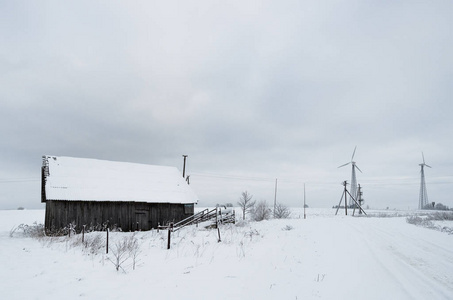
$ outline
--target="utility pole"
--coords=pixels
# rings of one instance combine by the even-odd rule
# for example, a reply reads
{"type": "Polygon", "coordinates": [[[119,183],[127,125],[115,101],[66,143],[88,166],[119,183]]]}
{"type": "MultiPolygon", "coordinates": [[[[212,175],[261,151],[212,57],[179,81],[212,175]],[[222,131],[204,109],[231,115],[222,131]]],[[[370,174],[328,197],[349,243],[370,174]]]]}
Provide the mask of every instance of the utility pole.
{"type": "MultiPolygon", "coordinates": [[[[362,204],[363,200],[364,202],[364,199],[362,199],[363,192],[361,191],[361,187],[359,183],[358,188],[358,202],[361,208],[362,204]]],[[[359,210],[359,214],[362,214],[362,210],[359,210]]]]}
{"type": "Polygon", "coordinates": [[[185,173],[186,161],[186,157],[187,159],[188,155],[182,155],[184,159],[183,166],[183,174],[182,175],[184,179],[185,177],[185,173]]]}
{"type": "Polygon", "coordinates": [[[306,219],[306,200],[305,197],[306,199],[305,195],[306,197],[305,188],[305,182],[304,184],[304,219],[306,219]]]}
{"type": "Polygon", "coordinates": [[[344,186],[344,191],[342,192],[342,196],[338,205],[335,215],[337,215],[339,209],[340,209],[343,198],[344,196],[345,202],[345,215],[347,215],[347,193],[350,193],[347,190],[346,185],[347,187],[347,181],[343,181],[342,185],[344,186]]]}
{"type": "Polygon", "coordinates": [[[347,181],[344,181],[343,183],[344,187],[344,191],[345,205],[345,215],[347,215],[347,205],[348,207],[347,198],[347,181]]]}
{"type": "Polygon", "coordinates": [[[277,191],[277,179],[276,177],[275,183],[275,187],[274,202],[274,219],[276,215],[276,213],[275,215],[276,211],[276,207],[277,191]]]}

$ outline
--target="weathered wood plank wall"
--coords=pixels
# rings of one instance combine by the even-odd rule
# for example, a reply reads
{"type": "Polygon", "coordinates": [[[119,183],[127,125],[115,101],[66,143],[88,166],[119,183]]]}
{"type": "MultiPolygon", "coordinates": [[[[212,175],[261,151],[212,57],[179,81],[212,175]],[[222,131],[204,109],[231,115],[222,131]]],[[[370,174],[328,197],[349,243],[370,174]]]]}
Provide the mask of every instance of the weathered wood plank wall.
{"type": "Polygon", "coordinates": [[[48,232],[56,232],[66,227],[71,223],[73,223],[77,232],[81,232],[83,225],[96,230],[101,230],[107,222],[110,229],[117,227],[124,231],[149,230],[153,228],[157,228],[158,224],[164,225],[170,222],[177,222],[193,214],[193,204],[188,205],[180,204],[158,203],[128,202],[68,201],[64,201],[46,200],[45,227],[48,232]]]}

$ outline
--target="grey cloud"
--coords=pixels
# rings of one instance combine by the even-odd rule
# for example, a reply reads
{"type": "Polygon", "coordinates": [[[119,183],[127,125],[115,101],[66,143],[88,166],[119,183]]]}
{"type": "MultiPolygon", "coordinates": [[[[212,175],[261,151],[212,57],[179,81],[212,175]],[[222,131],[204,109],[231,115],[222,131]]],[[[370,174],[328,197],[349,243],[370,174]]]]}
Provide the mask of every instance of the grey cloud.
{"type": "MultiPolygon", "coordinates": [[[[49,1],[39,4],[3,3],[0,12],[4,26],[0,26],[0,77],[2,81],[0,112],[2,162],[1,179],[39,177],[40,155],[49,154],[182,166],[182,154],[189,154],[189,170],[194,174],[193,187],[207,205],[223,201],[234,202],[244,189],[270,202],[273,194],[273,178],[280,177],[280,200],[295,206],[301,194],[301,182],[307,182],[314,206],[335,205],[341,189],[340,182],[350,177],[350,170],[336,168],[348,160],[357,144],[356,160],[364,173],[359,175],[371,207],[417,207],[419,164],[421,150],[434,166],[427,175],[428,193],[439,202],[453,206],[448,194],[452,187],[451,168],[451,122],[452,62],[451,4],[447,2],[427,3],[304,2],[250,1],[182,3],[171,2],[86,2],[70,3],[49,1]],[[199,175],[214,173],[240,178],[263,178],[267,180],[229,179],[199,175]]],[[[7,196],[0,196],[0,206],[13,208],[22,200],[22,206],[39,206],[39,185],[23,188],[12,203],[10,199],[19,185],[1,183],[7,196]]]]}

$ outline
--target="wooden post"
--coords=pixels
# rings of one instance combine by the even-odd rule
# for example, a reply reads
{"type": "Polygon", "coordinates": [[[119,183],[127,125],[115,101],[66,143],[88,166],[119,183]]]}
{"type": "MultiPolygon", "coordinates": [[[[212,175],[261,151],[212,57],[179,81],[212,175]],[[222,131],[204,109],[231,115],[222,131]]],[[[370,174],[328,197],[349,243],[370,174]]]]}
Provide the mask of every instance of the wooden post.
{"type": "Polygon", "coordinates": [[[221,239],[219,225],[219,221],[217,215],[218,217],[218,205],[216,208],[216,225],[218,232],[218,242],[221,242],[221,239]]]}
{"type": "Polygon", "coordinates": [[[107,232],[106,245],[106,254],[108,254],[109,242],[109,230],[107,227],[106,232],[107,232]]]}
{"type": "MultiPolygon", "coordinates": [[[[335,215],[337,215],[338,212],[340,208],[343,198],[344,196],[345,200],[345,204],[347,203],[346,192],[347,192],[346,189],[347,181],[344,181],[343,183],[344,187],[344,191],[342,193],[342,197],[341,195],[340,201],[337,208],[335,215]]],[[[346,213],[347,216],[347,205],[345,205],[346,213]]]]}
{"type": "Polygon", "coordinates": [[[218,225],[217,223],[218,235],[218,242],[221,242],[220,230],[218,225]]]}
{"type": "Polygon", "coordinates": [[[218,203],[216,206],[216,226],[218,229],[218,203]]]}
{"type": "Polygon", "coordinates": [[[170,249],[171,243],[171,232],[173,229],[173,223],[170,223],[168,229],[168,240],[167,249],[170,249]]]}
{"type": "Polygon", "coordinates": [[[84,242],[84,238],[85,226],[87,225],[83,225],[82,228],[82,245],[84,242]]]}

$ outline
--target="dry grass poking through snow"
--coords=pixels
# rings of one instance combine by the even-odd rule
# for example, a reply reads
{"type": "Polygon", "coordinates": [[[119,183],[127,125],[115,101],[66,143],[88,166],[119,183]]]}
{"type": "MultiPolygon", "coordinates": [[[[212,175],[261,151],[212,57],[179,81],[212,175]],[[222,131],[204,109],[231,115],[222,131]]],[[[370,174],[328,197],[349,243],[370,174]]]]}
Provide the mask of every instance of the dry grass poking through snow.
{"type": "Polygon", "coordinates": [[[436,212],[432,213],[428,213],[422,216],[416,215],[408,216],[406,219],[407,223],[419,226],[422,226],[427,228],[436,230],[450,234],[453,234],[453,212],[436,212]],[[449,221],[450,224],[446,225],[444,221],[449,221]],[[438,220],[443,224],[436,224],[438,220]]]}

